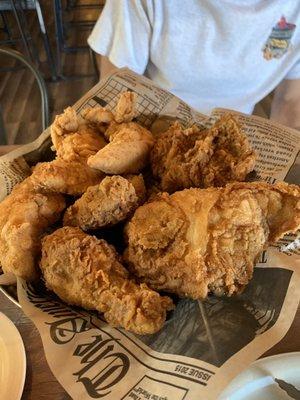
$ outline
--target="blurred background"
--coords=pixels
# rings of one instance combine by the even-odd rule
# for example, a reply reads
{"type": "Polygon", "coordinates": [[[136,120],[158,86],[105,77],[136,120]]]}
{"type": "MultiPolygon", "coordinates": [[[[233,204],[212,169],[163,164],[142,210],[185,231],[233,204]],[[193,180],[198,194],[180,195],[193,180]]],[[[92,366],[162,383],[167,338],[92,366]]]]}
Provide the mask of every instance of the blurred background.
{"type": "Polygon", "coordinates": [[[94,57],[87,44],[87,38],[102,10],[105,1],[97,0],[0,0],[0,51],[0,93],[0,144],[8,144],[27,143],[35,139],[43,131],[42,102],[38,78],[44,81],[49,100],[48,106],[49,112],[48,122],[52,122],[55,115],[62,112],[65,107],[74,103],[98,81],[98,73],[94,61],[94,57]],[[16,50],[35,67],[40,76],[36,77],[28,65],[17,59],[15,54],[11,54],[11,50],[16,50]]]}
{"type": "MultiPolygon", "coordinates": [[[[27,143],[33,140],[42,132],[43,128],[52,122],[55,115],[60,113],[68,106],[73,104],[97,82],[99,78],[94,55],[87,45],[87,38],[103,8],[105,0],[0,0],[0,144],[16,144],[27,143]],[[21,55],[14,54],[12,50],[17,50],[21,55]]],[[[255,113],[268,118],[271,100],[270,96],[256,106],[255,113]]]]}

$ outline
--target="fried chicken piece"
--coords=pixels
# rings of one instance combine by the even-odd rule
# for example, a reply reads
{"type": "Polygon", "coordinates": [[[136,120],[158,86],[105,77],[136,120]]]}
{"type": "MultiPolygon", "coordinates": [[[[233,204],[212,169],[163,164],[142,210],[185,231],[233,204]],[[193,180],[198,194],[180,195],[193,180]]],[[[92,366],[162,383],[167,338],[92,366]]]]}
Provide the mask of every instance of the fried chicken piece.
{"type": "Polygon", "coordinates": [[[205,130],[200,130],[195,126],[188,129],[183,129],[179,123],[175,123],[169,130],[159,136],[151,152],[151,165],[154,176],[159,179],[162,190],[171,193],[177,190],[193,187],[199,187],[222,186],[229,182],[238,181],[243,181],[248,173],[253,170],[255,162],[255,156],[254,152],[251,148],[247,138],[242,132],[236,120],[230,114],[226,114],[210,128],[205,130]]]}
{"type": "Polygon", "coordinates": [[[173,308],[171,299],[167,297],[162,297],[157,293],[149,289],[146,284],[139,285],[129,279],[127,270],[120,264],[120,259],[113,247],[109,245],[104,241],[83,233],[79,228],[71,227],[63,227],[42,240],[42,256],[40,264],[48,288],[52,290],[63,300],[69,304],[80,306],[87,309],[93,309],[103,312],[107,322],[113,326],[120,326],[137,334],[149,334],[157,332],[162,326],[165,320],[167,311],[173,308]]]}
{"type": "Polygon", "coordinates": [[[58,147],[56,151],[57,158],[63,159],[63,160],[71,162],[76,161],[82,162],[86,162],[89,157],[95,154],[107,144],[104,138],[101,136],[91,128],[85,125],[80,125],[77,132],[69,135],[65,137],[58,147]]]}
{"type": "Polygon", "coordinates": [[[86,108],[82,110],[81,115],[86,121],[88,123],[97,128],[100,132],[104,133],[111,122],[112,123],[114,120],[114,116],[112,112],[104,107],[98,106],[97,106],[93,108],[86,108]]]}
{"type": "Polygon", "coordinates": [[[154,143],[154,140],[151,132],[136,123],[130,122],[117,125],[113,125],[113,132],[110,130],[110,143],[93,156],[89,157],[87,162],[90,167],[100,170],[108,174],[132,174],[140,172],[148,163],[150,151],[154,143]]]}
{"type": "Polygon", "coordinates": [[[138,206],[145,195],[145,188],[142,175],[126,179],[120,176],[105,177],[99,185],[89,187],[82,197],[67,209],[64,216],[64,225],[73,226],[78,226],[84,230],[95,229],[114,225],[130,216],[138,206]]]}
{"type": "Polygon", "coordinates": [[[74,109],[70,107],[68,107],[63,114],[56,116],[54,123],[51,126],[51,136],[57,158],[67,161],[73,161],[86,162],[88,157],[95,154],[108,143],[105,140],[94,127],[90,126],[86,123],[81,123],[74,109]]]}
{"type": "Polygon", "coordinates": [[[0,204],[0,264],[4,272],[12,272],[17,276],[29,281],[35,280],[38,276],[38,272],[36,268],[36,262],[40,252],[40,240],[45,230],[59,219],[61,213],[65,207],[65,202],[63,196],[58,194],[43,194],[36,191],[29,177],[15,187],[11,193],[0,204]]]}
{"type": "Polygon", "coordinates": [[[89,186],[92,186],[100,183],[105,175],[100,171],[94,170],[90,168],[85,164],[77,161],[69,162],[58,158],[50,162],[38,163],[34,168],[31,177],[33,184],[34,182],[35,187],[41,190],[67,194],[77,196],[85,192],[89,186]]]}
{"type": "Polygon", "coordinates": [[[188,189],[169,195],[165,193],[158,196],[153,201],[138,208],[126,228],[128,246],[125,252],[125,258],[131,271],[154,289],[164,290],[195,299],[204,299],[210,291],[218,295],[240,293],[252,277],[253,268],[263,250],[270,244],[274,243],[287,233],[296,232],[300,227],[300,187],[283,183],[272,185],[261,182],[254,183],[239,183],[229,184],[224,188],[188,189]]]}
{"type": "Polygon", "coordinates": [[[62,114],[56,116],[50,130],[51,134],[51,138],[55,149],[57,150],[65,137],[72,133],[78,132],[79,124],[78,118],[76,112],[72,107],[67,107],[62,114]]]}
{"type": "Polygon", "coordinates": [[[133,92],[127,91],[122,93],[121,94],[119,100],[116,107],[115,116],[115,120],[117,123],[130,122],[136,117],[136,106],[137,94],[133,92]]]}

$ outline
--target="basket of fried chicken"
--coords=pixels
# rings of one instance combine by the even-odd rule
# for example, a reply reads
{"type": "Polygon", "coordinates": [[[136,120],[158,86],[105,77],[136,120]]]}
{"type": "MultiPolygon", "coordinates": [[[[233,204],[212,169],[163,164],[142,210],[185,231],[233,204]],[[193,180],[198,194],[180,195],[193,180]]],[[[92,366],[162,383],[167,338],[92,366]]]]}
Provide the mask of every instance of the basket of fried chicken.
{"type": "Polygon", "coordinates": [[[231,114],[226,114],[207,128],[196,126],[185,128],[178,122],[172,122],[165,132],[153,134],[136,121],[136,94],[123,91],[113,112],[102,106],[83,109],[79,115],[70,107],[56,117],[51,127],[51,136],[55,158],[49,162],[42,162],[33,167],[31,175],[14,187],[13,191],[0,204],[0,264],[3,271],[32,282],[44,280],[47,287],[68,304],[99,311],[110,325],[123,328],[137,334],[151,334],[160,330],[165,321],[167,312],[173,309],[175,296],[203,300],[211,293],[218,296],[230,296],[240,293],[252,278],[254,266],[265,249],[288,233],[295,233],[300,228],[300,187],[282,182],[271,185],[265,182],[246,181],[255,167],[256,156],[242,128],[231,114]]]}

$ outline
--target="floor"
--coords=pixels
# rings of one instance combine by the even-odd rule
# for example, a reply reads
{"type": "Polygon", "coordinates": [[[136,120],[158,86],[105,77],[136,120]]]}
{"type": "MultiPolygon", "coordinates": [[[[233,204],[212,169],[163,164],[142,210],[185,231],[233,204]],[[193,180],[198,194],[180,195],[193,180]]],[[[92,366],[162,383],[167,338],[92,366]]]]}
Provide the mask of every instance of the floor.
{"type": "MultiPolygon", "coordinates": [[[[27,143],[35,139],[42,132],[40,100],[40,94],[36,83],[30,72],[24,69],[9,72],[0,72],[0,107],[6,132],[6,140],[7,144],[27,143]]],[[[38,51],[41,62],[40,68],[46,78],[50,101],[51,122],[55,115],[62,112],[65,107],[74,103],[97,82],[94,67],[88,51],[71,54],[61,53],[60,57],[63,68],[63,74],[68,77],[75,75],[92,75],[88,77],[82,77],[54,82],[49,79],[49,72],[42,40],[40,34],[35,11],[27,11],[27,20],[34,43],[38,51]]],[[[53,1],[42,1],[43,8],[52,48],[54,53],[56,52],[53,5],[53,1]]],[[[82,9],[65,12],[64,16],[66,21],[79,20],[96,20],[99,14],[100,9],[82,9]]],[[[68,31],[68,39],[69,43],[85,44],[89,31],[76,28],[68,31]]],[[[255,109],[256,114],[267,117],[269,112],[271,100],[270,96],[261,103],[255,109]]],[[[6,12],[14,37],[18,37],[18,31],[12,13],[6,12]]],[[[15,64],[1,56],[0,68],[11,66],[15,64]]],[[[92,0],[76,0],[80,4],[91,3],[92,0]]],[[[0,30],[0,41],[5,39],[5,34],[0,30]]],[[[15,48],[22,52],[25,52],[19,44],[15,48]]],[[[103,4],[105,0],[94,0],[98,4],[103,4]]]]}
{"type": "MultiPolygon", "coordinates": [[[[0,72],[0,105],[8,144],[27,143],[35,139],[42,131],[40,100],[40,95],[37,85],[30,71],[20,68],[16,71],[6,72],[0,72]]],[[[49,95],[51,122],[55,115],[62,112],[65,107],[74,103],[97,82],[94,67],[88,50],[77,52],[72,54],[60,53],[63,73],[67,78],[66,80],[61,79],[56,82],[51,81],[42,39],[41,39],[35,11],[26,11],[27,19],[30,31],[41,61],[40,69],[45,77],[49,95]],[[81,77],[69,78],[75,75],[81,75],[81,77]],[[82,75],[91,75],[83,78],[82,75]]],[[[54,54],[56,53],[56,46],[54,24],[53,2],[41,2],[43,5],[46,24],[54,54]]],[[[65,20],[96,20],[101,10],[96,9],[81,9],[65,13],[65,20]]],[[[68,44],[86,44],[86,39],[90,30],[77,28],[68,30],[68,44]]],[[[10,24],[15,38],[19,35],[12,13],[6,12],[10,24]]],[[[13,61],[1,56],[0,69],[17,65],[13,61]]],[[[18,43],[14,48],[24,53],[24,49],[18,43]]],[[[0,41],[6,38],[4,32],[0,31],[0,41]]],[[[80,0],[82,4],[85,0],[80,0]]],[[[98,4],[102,2],[98,0],[98,4]]]]}

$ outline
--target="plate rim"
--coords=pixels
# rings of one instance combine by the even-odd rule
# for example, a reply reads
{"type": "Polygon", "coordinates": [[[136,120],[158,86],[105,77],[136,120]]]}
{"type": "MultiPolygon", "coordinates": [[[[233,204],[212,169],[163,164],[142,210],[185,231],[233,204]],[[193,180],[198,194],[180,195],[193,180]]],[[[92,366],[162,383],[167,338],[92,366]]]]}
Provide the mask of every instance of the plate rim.
{"type": "MultiPolygon", "coordinates": [[[[16,299],[9,293],[5,290],[5,285],[0,285],[0,292],[1,292],[12,302],[18,307],[21,308],[21,306],[17,299],[16,299]]],[[[15,285],[16,287],[18,286],[16,285],[15,285]]]]}
{"type": "Polygon", "coordinates": [[[22,375],[20,374],[21,380],[20,378],[20,383],[16,400],[20,400],[22,396],[24,389],[26,377],[27,365],[27,360],[25,348],[23,340],[21,335],[15,324],[13,322],[8,316],[1,311],[0,312],[0,318],[4,319],[6,323],[15,334],[18,339],[20,345],[18,355],[17,353],[18,359],[18,361],[21,361],[23,365],[22,370],[22,375]]]}
{"type": "MultiPolygon", "coordinates": [[[[254,361],[250,364],[243,370],[234,377],[226,386],[219,395],[218,399],[227,400],[229,395],[234,395],[234,394],[239,388],[237,387],[229,392],[230,393],[226,393],[227,389],[231,386],[232,383],[237,377],[246,373],[251,373],[251,370],[256,367],[260,367],[268,366],[269,363],[275,362],[281,359],[288,359],[295,356],[299,358],[300,361],[300,351],[291,351],[293,352],[288,352],[276,354],[265,357],[260,358],[254,361]]],[[[239,380],[236,384],[238,385],[239,380]]],[[[299,363],[299,367],[300,369],[300,365],[299,363]]]]}

